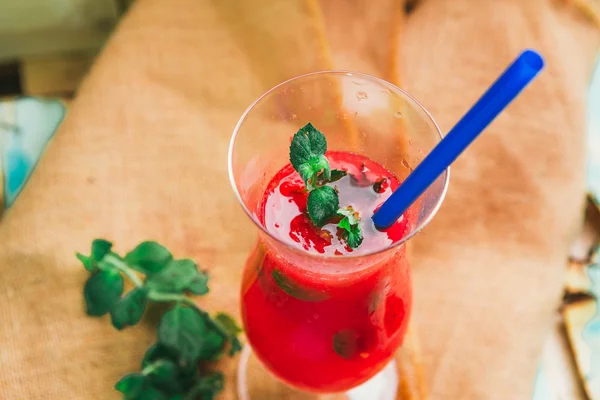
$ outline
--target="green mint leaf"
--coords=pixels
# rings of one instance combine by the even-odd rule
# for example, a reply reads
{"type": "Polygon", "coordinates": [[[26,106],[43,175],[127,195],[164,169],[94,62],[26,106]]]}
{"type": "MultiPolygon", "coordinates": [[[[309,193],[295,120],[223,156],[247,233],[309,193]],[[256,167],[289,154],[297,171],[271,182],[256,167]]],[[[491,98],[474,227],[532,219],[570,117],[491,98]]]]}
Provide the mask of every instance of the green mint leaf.
{"type": "Polygon", "coordinates": [[[96,239],[92,242],[91,253],[91,258],[95,261],[101,261],[104,257],[107,254],[111,251],[112,247],[112,243],[107,241],[103,239],[96,239]]]}
{"type": "Polygon", "coordinates": [[[149,347],[145,354],[141,365],[142,369],[147,368],[151,364],[161,359],[167,359],[173,361],[178,359],[175,353],[158,343],[156,343],[149,347]]]}
{"type": "Polygon", "coordinates": [[[231,337],[229,338],[230,342],[230,345],[229,356],[233,356],[237,353],[241,351],[243,347],[241,341],[236,337],[231,337]]]}
{"type": "Polygon", "coordinates": [[[310,123],[308,123],[299,130],[293,137],[290,147],[290,162],[297,171],[301,164],[309,163],[312,157],[317,157],[325,154],[327,149],[327,144],[325,136],[310,123]]]}
{"type": "Polygon", "coordinates": [[[179,294],[183,293],[187,291],[197,295],[205,295],[209,290],[207,285],[208,279],[208,274],[198,271],[197,265],[192,260],[186,259],[174,260],[167,264],[163,269],[156,273],[148,275],[144,285],[150,290],[161,292],[179,294]]]}
{"type": "Polygon", "coordinates": [[[354,227],[349,231],[346,240],[350,248],[354,249],[359,247],[362,243],[363,239],[362,233],[360,232],[360,228],[357,226],[354,227]]]}
{"type": "Polygon", "coordinates": [[[87,271],[91,272],[95,272],[97,269],[90,257],[88,257],[80,253],[76,253],[76,257],[81,261],[87,271]]]}
{"type": "Polygon", "coordinates": [[[195,380],[197,368],[196,364],[185,359],[180,359],[175,352],[158,343],[151,346],[145,353],[142,363],[142,369],[144,369],[158,361],[167,360],[176,364],[179,371],[179,378],[185,387],[191,386],[191,380],[195,380]]]}
{"type": "Polygon", "coordinates": [[[218,322],[225,332],[226,332],[231,336],[235,336],[242,332],[242,330],[231,316],[225,313],[217,313],[214,318],[218,322]]]}
{"type": "Polygon", "coordinates": [[[312,190],[316,187],[320,180],[325,182],[330,176],[330,169],[329,164],[325,156],[318,156],[320,157],[311,160],[311,162],[301,165],[297,171],[304,182],[308,190],[312,190]]]}
{"type": "Polygon", "coordinates": [[[168,397],[158,390],[150,385],[149,379],[140,373],[136,373],[127,375],[117,382],[115,389],[124,394],[123,400],[168,400],[168,397]]]}
{"type": "Polygon", "coordinates": [[[331,172],[329,182],[333,182],[337,181],[341,179],[347,175],[347,171],[343,170],[339,170],[335,169],[336,170],[331,170],[331,172]]]}
{"type": "MultiPolygon", "coordinates": [[[[199,357],[200,360],[206,360],[211,361],[219,359],[223,350],[225,346],[225,341],[229,338],[223,337],[222,333],[221,333],[211,326],[209,326],[209,329],[200,340],[201,347],[201,351],[199,357]]],[[[236,346],[234,342],[237,342],[237,338],[232,338],[232,346],[236,346]]]]}
{"type": "Polygon", "coordinates": [[[172,259],[171,253],[163,246],[153,241],[145,241],[140,244],[133,250],[126,255],[124,261],[133,268],[139,271],[147,274],[160,272],[172,259]]]}
{"type": "Polygon", "coordinates": [[[350,248],[357,248],[362,244],[363,238],[360,226],[360,218],[358,212],[355,212],[352,206],[349,206],[342,209],[338,210],[338,215],[343,216],[342,220],[338,223],[338,227],[343,230],[342,236],[347,243],[350,248]]]}
{"type": "Polygon", "coordinates": [[[229,355],[232,356],[238,352],[242,350],[242,345],[240,341],[237,336],[243,331],[237,324],[233,318],[229,315],[225,313],[217,313],[214,318],[215,322],[219,324],[223,331],[227,332],[227,339],[230,343],[229,355]]]}
{"type": "Polygon", "coordinates": [[[148,291],[144,288],[135,288],[117,302],[110,311],[112,324],[116,329],[121,330],[128,326],[136,325],[141,319],[145,311],[148,299],[148,291]]]}
{"type": "Polygon", "coordinates": [[[86,282],[84,288],[84,296],[86,304],[86,311],[89,316],[102,316],[111,310],[119,300],[123,292],[124,282],[122,277],[118,271],[112,270],[104,270],[93,274],[86,282]]]}
{"type": "Polygon", "coordinates": [[[351,226],[359,223],[360,222],[360,218],[358,212],[356,212],[352,206],[348,206],[338,210],[338,214],[346,219],[348,224],[351,226]]]}
{"type": "Polygon", "coordinates": [[[180,358],[191,362],[195,362],[199,359],[210,359],[219,354],[223,347],[224,343],[224,339],[221,334],[208,326],[204,317],[196,310],[192,308],[180,306],[176,306],[171,310],[164,314],[159,324],[158,331],[158,335],[159,343],[169,349],[177,353],[180,358]]]}
{"type": "Polygon", "coordinates": [[[151,386],[147,386],[139,396],[134,398],[130,398],[126,397],[127,400],[169,400],[169,397],[157,389],[151,386]]]}
{"type": "Polygon", "coordinates": [[[195,400],[201,396],[201,399],[209,399],[221,392],[224,389],[225,379],[223,374],[219,372],[213,372],[200,378],[188,393],[184,400],[195,400]]]}
{"type": "Polygon", "coordinates": [[[156,362],[145,368],[144,373],[153,386],[162,391],[168,393],[180,393],[185,389],[179,379],[179,367],[172,361],[163,359],[156,362]]]}
{"type": "Polygon", "coordinates": [[[326,179],[330,179],[330,167],[325,155],[327,148],[327,144],[325,136],[312,125],[308,123],[295,134],[290,145],[290,162],[294,168],[299,174],[304,181],[307,188],[312,189],[316,185],[318,173],[322,173],[326,179]]]}
{"type": "Polygon", "coordinates": [[[86,269],[91,272],[96,272],[99,268],[98,263],[101,262],[106,254],[110,253],[113,244],[103,239],[96,239],[92,241],[91,250],[91,256],[86,256],[80,253],[76,253],[76,257],[80,260],[86,269]]]}
{"type": "Polygon", "coordinates": [[[329,186],[322,186],[310,191],[307,200],[307,207],[310,218],[317,226],[321,227],[334,217],[339,207],[339,199],[338,194],[335,189],[329,186]]]}
{"type": "Polygon", "coordinates": [[[353,358],[356,354],[358,350],[358,340],[359,336],[357,332],[353,330],[349,329],[344,329],[337,332],[333,337],[333,348],[336,353],[341,357],[345,359],[349,359],[353,358]]]}
{"type": "Polygon", "coordinates": [[[143,393],[147,385],[146,379],[144,375],[140,373],[133,373],[125,376],[118,381],[115,386],[115,389],[125,395],[125,399],[135,399],[140,397],[143,393]]]}
{"type": "Polygon", "coordinates": [[[306,288],[304,288],[283,274],[279,270],[274,269],[271,274],[273,279],[279,288],[292,297],[296,298],[296,299],[308,302],[316,302],[325,300],[331,297],[326,293],[320,292],[306,288]]]}
{"type": "Polygon", "coordinates": [[[323,186],[328,183],[331,183],[337,181],[341,179],[348,174],[347,171],[343,170],[339,170],[335,169],[336,170],[331,170],[328,178],[323,174],[325,173],[320,173],[317,175],[316,182],[316,186],[323,186]]]}

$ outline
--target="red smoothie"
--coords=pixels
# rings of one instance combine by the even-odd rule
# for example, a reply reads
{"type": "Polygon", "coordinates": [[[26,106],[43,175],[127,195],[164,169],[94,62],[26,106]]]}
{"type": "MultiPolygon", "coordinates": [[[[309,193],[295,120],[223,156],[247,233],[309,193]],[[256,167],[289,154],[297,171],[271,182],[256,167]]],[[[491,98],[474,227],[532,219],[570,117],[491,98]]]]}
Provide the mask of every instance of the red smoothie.
{"type": "Polygon", "coordinates": [[[403,244],[388,250],[384,254],[358,256],[387,248],[401,239],[415,222],[409,211],[395,225],[384,231],[376,230],[371,219],[374,211],[387,199],[400,183],[393,174],[380,165],[362,156],[344,152],[328,152],[326,156],[332,168],[349,172],[343,178],[327,184],[337,188],[341,206],[351,205],[360,215],[364,243],[352,250],[343,239],[335,221],[320,228],[312,224],[306,212],[307,191],[303,182],[290,164],[284,167],[272,179],[263,196],[259,219],[270,234],[302,252],[308,252],[316,257],[304,257],[304,265],[281,255],[277,248],[285,245],[271,239],[260,241],[250,256],[245,267],[242,286],[242,311],[247,337],[255,353],[271,372],[294,387],[315,392],[331,393],[348,390],[371,378],[387,364],[403,340],[410,314],[412,299],[409,268],[403,244]],[[340,268],[319,270],[319,263],[323,256],[340,259],[340,268]],[[362,267],[356,268],[360,257],[362,267]]]}

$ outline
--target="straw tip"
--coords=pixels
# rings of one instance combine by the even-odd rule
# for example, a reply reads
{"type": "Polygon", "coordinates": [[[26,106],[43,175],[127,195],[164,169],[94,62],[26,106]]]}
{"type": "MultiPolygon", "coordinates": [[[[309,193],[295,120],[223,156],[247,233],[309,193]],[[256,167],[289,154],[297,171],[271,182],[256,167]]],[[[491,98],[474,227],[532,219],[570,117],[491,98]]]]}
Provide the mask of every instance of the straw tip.
{"type": "Polygon", "coordinates": [[[536,51],[532,49],[527,49],[523,51],[519,57],[520,60],[530,68],[535,71],[540,72],[544,67],[545,63],[544,59],[541,54],[536,51]]]}

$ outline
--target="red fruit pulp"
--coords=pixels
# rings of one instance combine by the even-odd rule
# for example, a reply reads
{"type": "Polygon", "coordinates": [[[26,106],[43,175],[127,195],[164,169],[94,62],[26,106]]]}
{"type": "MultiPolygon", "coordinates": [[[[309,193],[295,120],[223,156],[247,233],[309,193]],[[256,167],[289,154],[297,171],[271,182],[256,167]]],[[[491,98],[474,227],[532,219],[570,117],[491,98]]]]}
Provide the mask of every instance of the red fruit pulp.
{"type": "Polygon", "coordinates": [[[242,313],[248,339],[255,353],[275,375],[292,385],[308,391],[330,393],[345,391],[369,379],[387,364],[404,338],[410,313],[412,300],[409,268],[402,245],[389,250],[384,256],[365,255],[374,259],[370,266],[358,268],[356,256],[387,248],[402,238],[414,223],[409,212],[385,232],[377,230],[370,219],[373,213],[399,185],[398,179],[382,166],[362,156],[344,152],[328,152],[327,156],[332,169],[345,169],[349,174],[330,185],[338,188],[341,208],[351,204],[360,214],[364,242],[356,249],[349,248],[333,222],[319,229],[311,223],[306,211],[307,194],[303,181],[289,164],[274,176],[264,194],[259,218],[270,234],[302,251],[341,259],[339,270],[320,270],[305,262],[319,263],[319,257],[305,257],[303,266],[281,255],[277,248],[285,245],[271,240],[259,242],[246,263],[242,285],[242,313]]]}

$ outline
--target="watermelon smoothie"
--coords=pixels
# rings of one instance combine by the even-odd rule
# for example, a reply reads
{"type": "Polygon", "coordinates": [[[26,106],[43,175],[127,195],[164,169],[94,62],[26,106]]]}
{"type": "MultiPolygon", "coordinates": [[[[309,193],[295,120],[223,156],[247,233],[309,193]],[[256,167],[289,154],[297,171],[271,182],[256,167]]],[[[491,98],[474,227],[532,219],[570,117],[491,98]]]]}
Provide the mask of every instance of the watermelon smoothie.
{"type": "MultiPolygon", "coordinates": [[[[406,242],[430,222],[441,205],[448,186],[449,171],[444,172],[390,229],[377,230],[372,221],[373,214],[421,161],[441,140],[442,134],[432,117],[410,94],[390,83],[364,74],[341,71],[322,71],[293,78],[270,89],[246,109],[235,127],[229,148],[228,167],[232,188],[246,215],[258,232],[258,239],[244,267],[241,285],[241,311],[248,344],[243,350],[237,372],[237,394],[241,400],[264,400],[271,399],[302,400],[323,398],[322,394],[346,392],[339,397],[355,400],[395,400],[399,386],[398,371],[392,357],[404,340],[412,306],[410,270],[406,252],[406,242]]],[[[233,234],[229,244],[234,249],[247,235],[248,227],[233,214],[229,216],[233,234]]]]}
{"type": "Polygon", "coordinates": [[[344,240],[335,220],[319,229],[312,223],[306,212],[307,191],[304,183],[290,164],[284,167],[269,181],[257,211],[257,218],[271,237],[259,240],[246,264],[242,279],[241,310],[248,340],[257,356],[272,373],[292,386],[312,392],[330,393],[346,391],[368,380],[388,364],[404,339],[411,310],[412,298],[409,267],[404,245],[392,246],[414,229],[416,219],[412,208],[391,227],[382,231],[376,229],[370,219],[375,211],[401,183],[392,173],[379,164],[363,156],[346,152],[326,152],[331,168],[346,171],[347,175],[327,185],[337,188],[341,204],[350,205],[360,214],[364,241],[358,248],[351,249],[344,240]]]}

